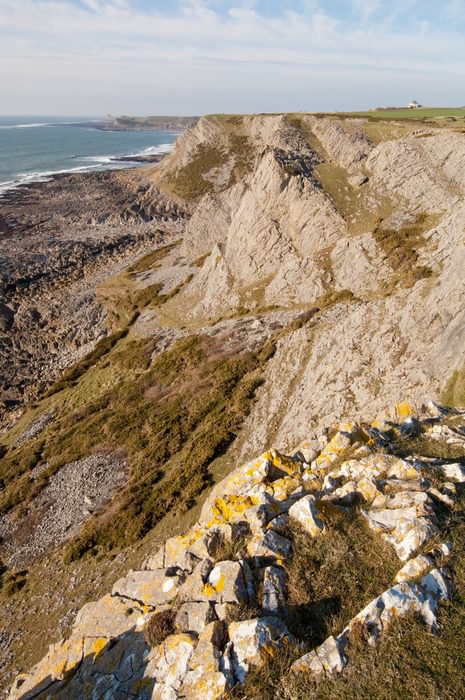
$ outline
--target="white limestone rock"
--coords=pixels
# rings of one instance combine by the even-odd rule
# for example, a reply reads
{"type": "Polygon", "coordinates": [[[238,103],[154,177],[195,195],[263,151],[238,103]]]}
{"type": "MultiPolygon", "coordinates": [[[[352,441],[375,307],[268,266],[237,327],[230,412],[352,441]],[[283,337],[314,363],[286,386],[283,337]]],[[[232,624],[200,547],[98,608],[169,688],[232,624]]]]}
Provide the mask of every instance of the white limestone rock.
{"type": "Polygon", "coordinates": [[[263,574],[263,588],[262,609],[269,614],[282,615],[286,608],[286,595],[287,591],[286,582],[286,571],[280,567],[275,566],[265,567],[263,574]]]}
{"type": "Polygon", "coordinates": [[[216,619],[216,615],[212,604],[207,602],[188,602],[181,605],[175,619],[175,625],[178,630],[182,632],[191,632],[198,633],[202,631],[206,625],[216,619]]]}
{"type": "Polygon", "coordinates": [[[184,574],[180,571],[175,573],[170,569],[160,569],[153,571],[130,571],[127,576],[117,581],[112,588],[112,595],[127,598],[131,600],[137,601],[142,604],[155,607],[167,603],[174,599],[185,578],[184,574]]]}
{"type": "Polygon", "coordinates": [[[231,655],[233,668],[235,676],[240,683],[244,683],[250,665],[261,666],[267,655],[287,641],[291,640],[288,629],[283,621],[276,617],[263,617],[244,621],[231,623],[228,628],[229,637],[232,644],[232,651],[231,655]]]}
{"type": "Polygon", "coordinates": [[[289,517],[296,522],[313,537],[321,535],[325,529],[324,523],[319,514],[316,504],[316,498],[312,495],[307,495],[297,501],[289,510],[289,517]]]}
{"type": "Polygon", "coordinates": [[[324,676],[330,676],[337,673],[341,673],[347,664],[347,658],[344,652],[344,645],[342,641],[330,636],[319,647],[296,660],[291,666],[291,670],[295,673],[307,673],[317,678],[324,676]]]}

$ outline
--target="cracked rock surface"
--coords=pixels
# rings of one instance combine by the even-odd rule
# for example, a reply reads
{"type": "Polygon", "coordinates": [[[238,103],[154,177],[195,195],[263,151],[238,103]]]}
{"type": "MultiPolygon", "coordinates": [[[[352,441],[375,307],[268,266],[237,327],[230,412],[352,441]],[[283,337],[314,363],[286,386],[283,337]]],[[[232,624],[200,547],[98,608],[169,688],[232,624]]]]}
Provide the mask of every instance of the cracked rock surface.
{"type": "Polygon", "coordinates": [[[308,673],[315,679],[342,672],[350,661],[349,640],[355,631],[374,646],[393,620],[416,612],[432,632],[438,633],[438,606],[453,595],[453,576],[446,563],[452,549],[447,541],[441,541],[440,495],[447,492],[453,504],[456,485],[465,482],[465,470],[458,464],[425,458],[414,453],[402,459],[389,452],[395,436],[423,435],[425,439],[450,440],[464,444],[465,411],[448,411],[431,402],[422,414],[405,402],[395,407],[396,420],[338,424],[307,461],[308,443],[297,446],[288,456],[273,449],[234,471],[216,486],[205,503],[199,521],[183,535],[169,538],[140,571],[131,571],[114,585],[111,595],[81,608],[69,638],[51,646],[47,655],[30,673],[17,678],[9,696],[10,700],[40,698],[81,698],[87,690],[93,697],[221,700],[236,683],[243,684],[251,667],[260,667],[271,654],[275,655],[295,641],[287,626],[286,560],[292,555],[293,537],[289,524],[298,524],[310,539],[330,537],[330,523],[325,514],[336,509],[342,517],[359,504],[370,527],[393,547],[399,558],[399,570],[391,585],[356,614],[341,632],[295,660],[289,673],[308,673]],[[172,609],[176,623],[162,641],[150,642],[150,630],[160,615],[172,609]],[[247,551],[251,542],[260,541],[245,558],[224,558],[221,552],[237,543],[237,536],[247,551]],[[273,548],[268,537],[277,537],[289,547],[273,548]],[[237,620],[230,621],[233,611],[244,610],[237,620]]]}

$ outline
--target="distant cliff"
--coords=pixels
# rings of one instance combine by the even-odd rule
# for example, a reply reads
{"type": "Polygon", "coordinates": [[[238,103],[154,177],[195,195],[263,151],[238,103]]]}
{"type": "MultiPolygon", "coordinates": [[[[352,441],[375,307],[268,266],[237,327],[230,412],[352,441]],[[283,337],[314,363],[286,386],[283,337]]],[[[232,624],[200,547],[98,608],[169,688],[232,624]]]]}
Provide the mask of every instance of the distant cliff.
{"type": "Polygon", "coordinates": [[[200,117],[159,116],[135,117],[126,115],[115,117],[109,115],[106,122],[104,122],[101,128],[122,131],[131,131],[135,130],[142,131],[182,131],[187,128],[194,126],[200,117]]]}

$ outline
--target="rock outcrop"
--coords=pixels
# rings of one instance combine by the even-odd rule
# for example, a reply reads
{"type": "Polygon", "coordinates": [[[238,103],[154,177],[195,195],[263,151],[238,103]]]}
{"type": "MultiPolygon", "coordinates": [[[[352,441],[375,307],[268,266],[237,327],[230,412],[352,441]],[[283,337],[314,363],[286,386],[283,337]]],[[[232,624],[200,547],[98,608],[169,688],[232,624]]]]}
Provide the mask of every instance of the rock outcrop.
{"type": "Polygon", "coordinates": [[[412,451],[404,459],[396,456],[396,440],[415,448],[417,438],[443,445],[465,447],[465,412],[447,410],[431,402],[423,414],[418,414],[409,403],[397,404],[393,420],[338,424],[332,437],[300,445],[288,457],[273,449],[234,471],[215,487],[204,505],[198,522],[183,535],[170,538],[146,562],[144,570],[134,571],[115,583],[111,595],[85,606],[79,613],[69,639],[51,646],[46,657],[28,674],[17,678],[9,696],[12,700],[40,698],[127,697],[162,699],[225,699],[230,688],[245,682],[250,668],[263,666],[267,658],[293,648],[294,661],[288,673],[309,675],[315,679],[342,672],[350,661],[350,639],[354,633],[374,645],[387,630],[392,620],[416,613],[432,632],[438,633],[438,605],[453,595],[453,579],[446,562],[452,548],[444,538],[439,510],[453,506],[457,485],[465,482],[465,467],[448,459],[428,459],[412,451]],[[354,507],[359,507],[370,528],[393,547],[401,563],[391,587],[383,591],[352,618],[338,636],[330,636],[317,648],[304,653],[288,627],[286,567],[291,558],[300,556],[293,548],[293,534],[298,527],[308,539],[331,537],[331,513],[347,518],[354,507]],[[169,610],[173,612],[160,640],[161,619],[169,610]]]}
{"type": "Polygon", "coordinates": [[[84,608],[66,642],[52,646],[46,659],[15,684],[11,697],[81,697],[83,687],[96,697],[221,697],[282,648],[293,657],[295,672],[322,678],[351,662],[351,638],[375,642],[393,618],[415,611],[436,631],[438,604],[452,593],[443,515],[456,503],[464,462],[445,458],[448,452],[463,455],[463,416],[430,406],[429,413],[413,417],[408,403],[399,405],[390,423],[383,413],[402,396],[418,407],[432,398],[462,405],[465,359],[464,196],[465,135],[455,123],[400,123],[302,114],[204,117],[181,135],[174,151],[159,163],[133,171],[64,176],[17,191],[2,198],[0,217],[0,424],[1,428],[0,529],[5,586],[15,591],[5,603],[5,633],[0,636],[0,674],[6,687],[18,669],[33,666],[52,640],[69,631],[70,620],[92,593],[113,592],[84,608]],[[289,573],[298,541],[330,542],[334,518],[354,518],[396,558],[397,576],[392,572],[340,624],[302,649],[290,615],[289,573]],[[51,596],[36,581],[50,562],[51,590],[72,577],[74,590],[51,596]],[[206,488],[217,482],[195,526],[152,552],[151,547],[196,519],[206,488]],[[47,627],[39,639],[29,616],[30,602],[47,627]],[[445,444],[443,459],[426,458],[420,447],[445,444]],[[13,570],[28,565],[29,573],[13,570]]]}

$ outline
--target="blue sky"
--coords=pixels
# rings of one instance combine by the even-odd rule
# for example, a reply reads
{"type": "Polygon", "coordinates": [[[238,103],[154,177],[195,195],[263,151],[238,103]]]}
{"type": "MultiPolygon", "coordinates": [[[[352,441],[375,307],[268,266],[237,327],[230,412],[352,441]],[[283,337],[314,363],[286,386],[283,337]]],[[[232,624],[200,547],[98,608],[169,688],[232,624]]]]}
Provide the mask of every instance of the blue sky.
{"type": "Polygon", "coordinates": [[[5,114],[155,114],[199,114],[209,112],[244,112],[297,110],[338,110],[363,109],[380,105],[401,105],[413,98],[430,105],[465,105],[465,0],[30,0],[0,0],[0,113],[5,114]]]}

